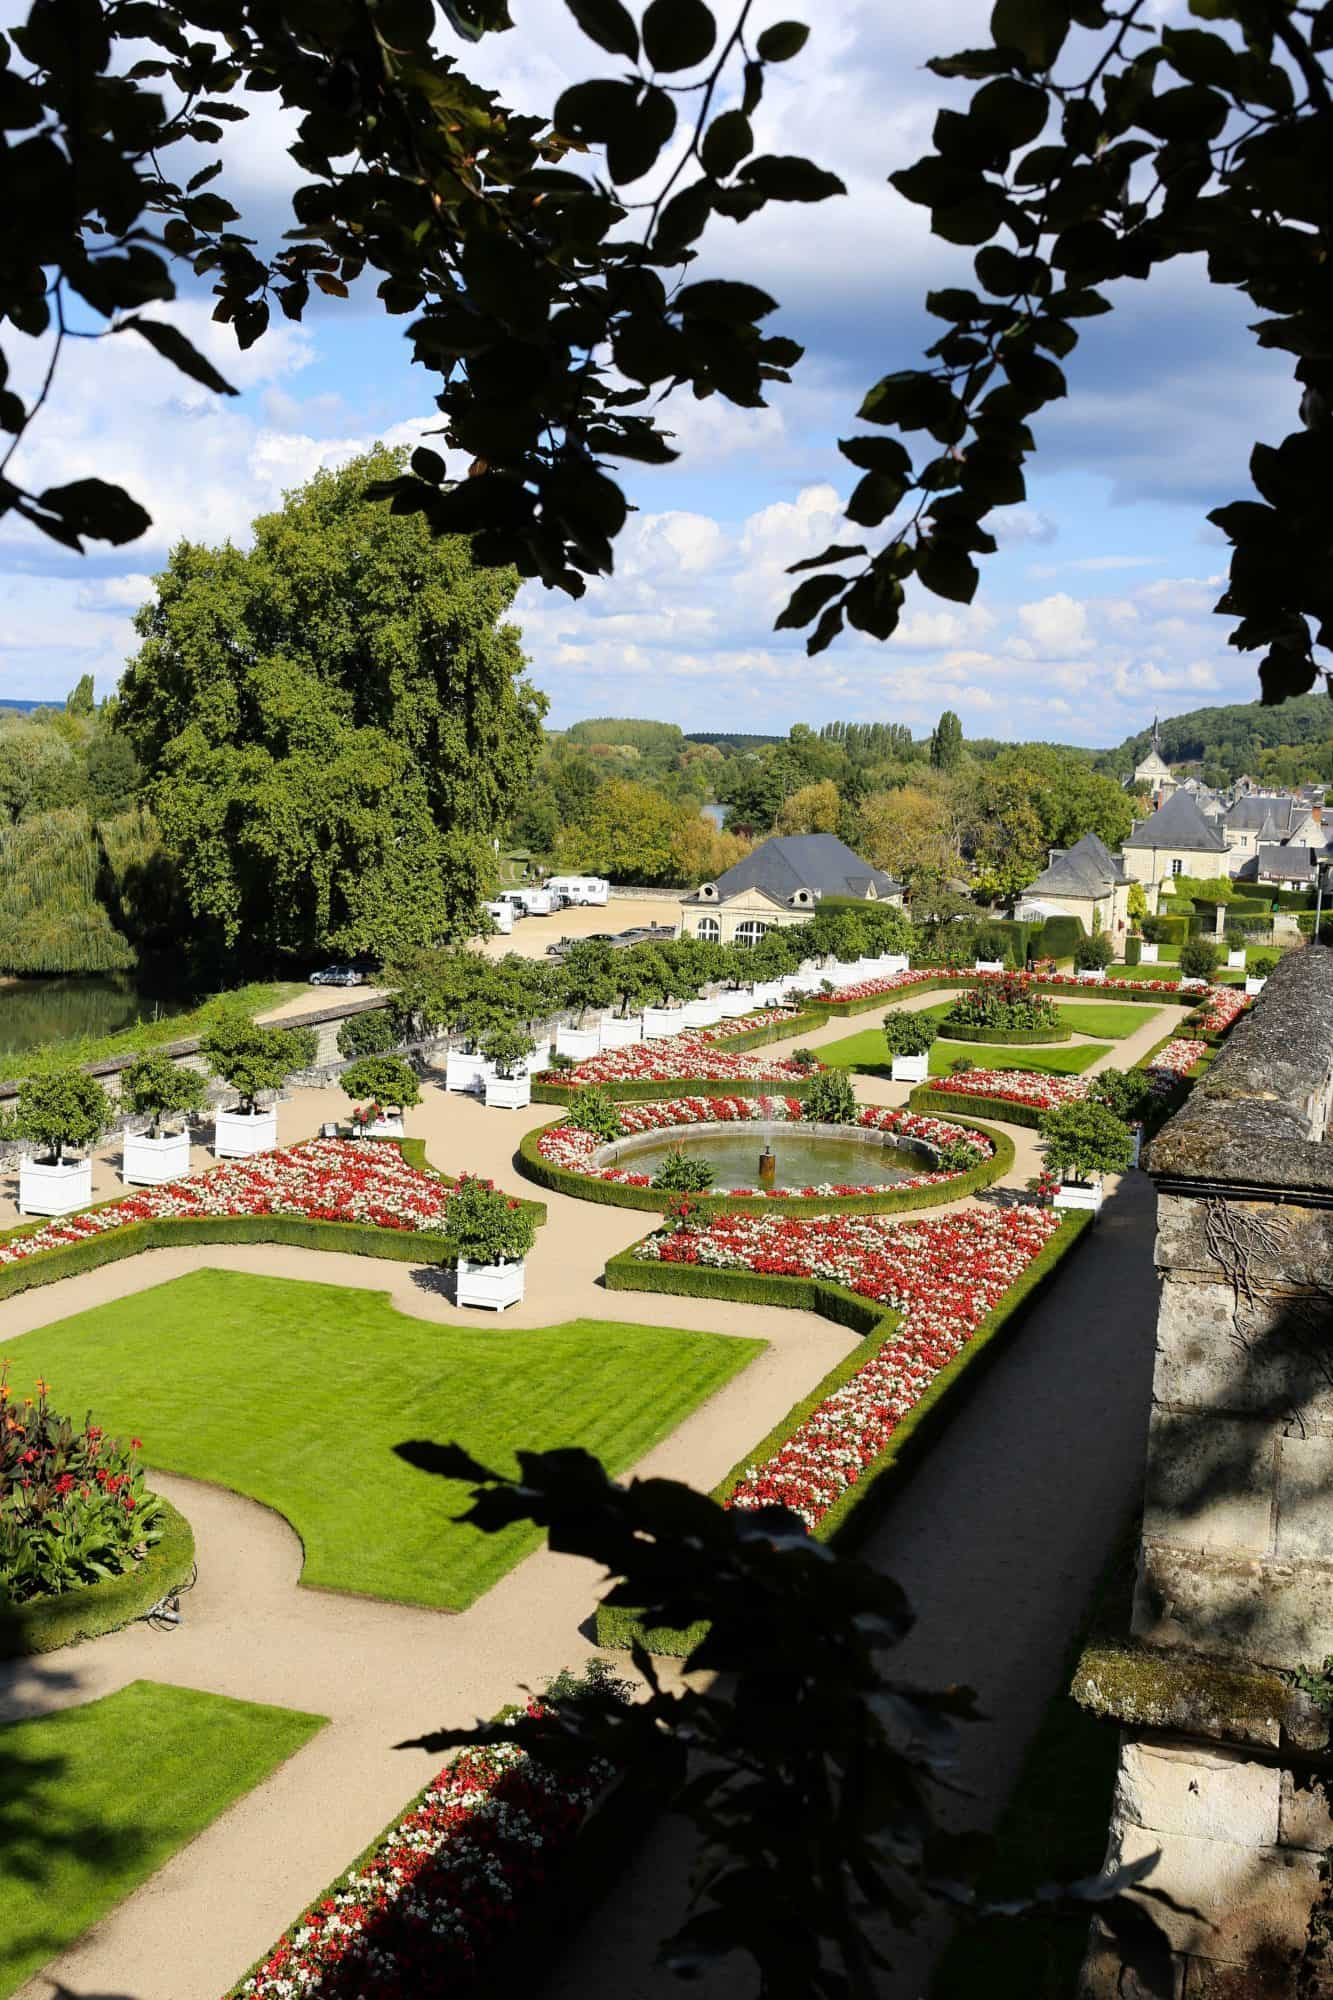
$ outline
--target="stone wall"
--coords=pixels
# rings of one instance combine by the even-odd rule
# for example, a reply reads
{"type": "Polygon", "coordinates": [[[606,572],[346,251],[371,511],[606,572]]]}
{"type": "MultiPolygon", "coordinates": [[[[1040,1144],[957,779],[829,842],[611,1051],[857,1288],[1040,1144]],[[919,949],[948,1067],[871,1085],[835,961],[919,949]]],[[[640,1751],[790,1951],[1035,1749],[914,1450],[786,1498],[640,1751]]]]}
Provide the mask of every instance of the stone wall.
{"type": "Polygon", "coordinates": [[[1157,1991],[1191,2000],[1302,2000],[1333,1987],[1311,1983],[1311,1915],[1325,1894],[1324,1851],[1333,1845],[1328,1792],[1328,1718],[1293,1690],[1290,1670],[1333,1653],[1333,1143],[1333,950],[1289,953],[1182,1110],[1153,1144],[1146,1164],[1159,1189],[1157,1260],[1162,1282],[1141,1546],[1128,1632],[1085,1653],[1074,1692],[1087,1705],[1124,1725],[1108,1866],[1159,1854],[1150,1879],[1185,1909],[1154,1911],[1170,1942],[1167,1961],[1129,1965],[1098,1926],[1083,1976],[1086,2000],[1157,1991]]]}

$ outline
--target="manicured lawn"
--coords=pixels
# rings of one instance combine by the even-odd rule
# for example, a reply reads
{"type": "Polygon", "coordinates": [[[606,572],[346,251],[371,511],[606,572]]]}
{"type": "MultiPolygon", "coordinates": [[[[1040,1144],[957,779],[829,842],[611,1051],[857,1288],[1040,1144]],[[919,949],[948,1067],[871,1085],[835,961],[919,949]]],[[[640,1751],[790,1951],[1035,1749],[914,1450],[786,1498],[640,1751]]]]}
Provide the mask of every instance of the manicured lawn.
{"type": "MultiPolygon", "coordinates": [[[[1061,1025],[1080,1035],[1112,1040],[1126,1038],[1155,1019],[1157,1011],[1132,1003],[1072,1001],[1058,1004],[1056,1010],[1061,1025]]],[[[941,1021],[950,1010],[952,1001],[920,1010],[941,1021]]],[[[979,1045],[988,1048],[993,1045],[979,1045]]]]}
{"type": "Polygon", "coordinates": [[[7,1343],[14,1389],[22,1394],[39,1373],[49,1380],[61,1408],[93,1411],[106,1430],[142,1437],[147,1465],[222,1484],[279,1510],[304,1541],[306,1584],[443,1608],[464,1609],[543,1538],[530,1524],[489,1536],[457,1522],[467,1489],[406,1466],[391,1449],[405,1440],[458,1441],[485,1463],[516,1470],[516,1449],[585,1446],[616,1472],[627,1468],[752,1360],[765,1343],[683,1330],[581,1320],[543,1329],[514,1329],[487,1313],[464,1325],[424,1322],[397,1312],[383,1293],[204,1269],[123,1300],[101,1306],[7,1343]]]}
{"type": "MultiPolygon", "coordinates": [[[[971,1059],[979,1069],[1026,1069],[1061,1074],[1079,1074],[1111,1049],[1108,1043],[1070,1043],[1017,1047],[949,1041],[939,1039],[930,1050],[929,1071],[931,1075],[947,1074],[959,1058],[971,1059]]],[[[830,1066],[889,1076],[890,1070],[882,1029],[876,1027],[819,1047],[819,1059],[830,1066]]],[[[1145,1012],[1128,1006],[1124,1011],[1145,1012]]]]}
{"type": "Polygon", "coordinates": [[[121,1901],[220,1814],[302,1746],[323,1725],[322,1717],[139,1680],[109,1696],[41,1718],[0,1727],[0,1995],[8,1995],[121,1901]]]}

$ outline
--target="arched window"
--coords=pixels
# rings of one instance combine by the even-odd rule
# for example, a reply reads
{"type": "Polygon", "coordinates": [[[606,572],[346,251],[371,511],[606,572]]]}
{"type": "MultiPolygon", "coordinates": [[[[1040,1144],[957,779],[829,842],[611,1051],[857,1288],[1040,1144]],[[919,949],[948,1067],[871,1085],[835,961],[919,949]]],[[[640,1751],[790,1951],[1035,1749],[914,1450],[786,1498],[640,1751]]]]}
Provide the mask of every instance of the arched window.
{"type": "Polygon", "coordinates": [[[751,919],[744,922],[738,927],[735,938],[736,945],[743,947],[750,947],[756,944],[765,936],[769,926],[759,920],[751,919]]]}
{"type": "Polygon", "coordinates": [[[720,921],[714,916],[703,916],[698,920],[697,935],[700,940],[715,942],[720,941],[720,921]]]}

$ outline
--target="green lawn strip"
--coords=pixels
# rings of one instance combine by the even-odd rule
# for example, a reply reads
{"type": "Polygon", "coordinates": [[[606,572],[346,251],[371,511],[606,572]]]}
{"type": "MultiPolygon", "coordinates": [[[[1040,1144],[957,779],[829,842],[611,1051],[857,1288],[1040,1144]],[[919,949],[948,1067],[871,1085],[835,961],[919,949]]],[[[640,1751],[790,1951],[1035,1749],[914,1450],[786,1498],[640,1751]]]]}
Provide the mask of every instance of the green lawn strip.
{"type": "MultiPolygon", "coordinates": [[[[939,1039],[930,1050],[929,1068],[932,1075],[948,1074],[957,1060],[964,1057],[980,1069],[1020,1069],[1056,1074],[1080,1074],[1111,1049],[1108,1043],[1061,1044],[1015,1048],[947,1041],[939,1039]]],[[[851,1069],[889,1079],[892,1072],[881,1028],[865,1030],[818,1048],[819,1059],[827,1066],[851,1069]]]]}
{"type": "Polygon", "coordinates": [[[543,1329],[513,1329],[487,1313],[460,1325],[420,1321],[397,1311],[386,1295],[316,1283],[204,1269],[19,1337],[6,1346],[18,1392],[42,1373],[64,1408],[91,1409],[108,1432],[141,1436],[147,1465],[225,1486],[278,1510],[303,1539],[305,1584],[445,1609],[464,1609],[543,1539],[540,1529],[524,1523],[491,1537],[456,1521],[468,1489],[415,1470],[392,1454],[406,1440],[458,1441],[482,1461],[514,1471],[517,1449],[583,1445],[619,1473],[639,1459],[760,1352],[765,1343],[693,1331],[581,1320],[543,1329]]]}
{"type": "MultiPolygon", "coordinates": [[[[1067,1661],[1025,1757],[1016,1787],[995,1828],[995,1857],[979,1885],[987,1896],[1021,1894],[1041,1883],[1093,1875],[1102,1867],[1118,1760],[1119,1735],[1113,1723],[1082,1708],[1068,1691],[1073,1672],[1092,1630],[1105,1616],[1113,1598],[1127,1624],[1139,1527],[1137,1512],[1120,1538],[1081,1618],[1067,1661]]],[[[973,2000],[980,1993],[992,2000],[1071,2000],[1087,1943],[1089,1914],[1085,1910],[986,1920],[958,1931],[940,1959],[929,1990],[930,2000],[973,2000]]]]}
{"type": "MultiPolygon", "coordinates": [[[[1145,1016],[1141,1005],[1131,1003],[1071,1001],[1057,1004],[1056,1011],[1062,1028],[1076,1034],[1113,1040],[1124,1038],[1138,1031],[1152,1015],[1145,1016]]],[[[933,1005],[919,1011],[937,1020],[945,1019],[954,1003],[946,1002],[933,1005]]]]}
{"type": "Polygon", "coordinates": [[[0,1045],[0,1075],[21,1076],[42,1053],[58,1049],[62,1059],[84,1063],[106,1060],[199,1035],[219,998],[252,1014],[270,1011],[310,989],[305,981],[255,982],[211,999],[186,1012],[153,1021],[143,1021],[103,1036],[79,1036],[18,1051],[0,1045]]]}
{"type": "MultiPolygon", "coordinates": [[[[851,1547],[873,1524],[881,1507],[977,1385],[1002,1348],[1004,1337],[1019,1328],[1032,1302],[1094,1219],[1087,1211],[1065,1214],[1057,1231],[981,1323],[962,1351],[936,1375],[914,1407],[899,1421],[886,1448],[847,1489],[814,1530],[816,1538],[851,1547]]],[[[860,1370],[877,1347],[896,1337],[901,1316],[846,1288],[818,1280],[641,1260],[632,1247],[606,1263],[607,1289],[641,1290],[812,1310],[866,1336],[762,1440],[748,1450],[713,1491],[715,1499],[725,1499],[750,1467],[772,1455],[825,1399],[860,1370]]],[[[700,1626],[681,1633],[654,1627],[644,1632],[633,1609],[602,1605],[597,1613],[597,1638],[605,1646],[625,1646],[638,1637],[654,1652],[685,1656],[703,1635],[700,1626]]]]}
{"type": "Polygon", "coordinates": [[[0,1766],[6,1775],[0,1793],[0,1995],[8,1995],[103,1917],[219,1815],[308,1742],[326,1718],[148,1681],[136,1681],[108,1696],[43,1717],[0,1726],[0,1766]]]}

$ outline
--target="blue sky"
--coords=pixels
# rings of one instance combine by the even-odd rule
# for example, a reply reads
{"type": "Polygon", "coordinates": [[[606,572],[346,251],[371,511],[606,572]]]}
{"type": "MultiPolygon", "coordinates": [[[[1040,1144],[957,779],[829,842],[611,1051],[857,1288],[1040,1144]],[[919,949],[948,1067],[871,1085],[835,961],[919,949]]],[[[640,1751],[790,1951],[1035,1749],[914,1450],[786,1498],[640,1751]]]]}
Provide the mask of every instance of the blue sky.
{"type": "MultiPolygon", "coordinates": [[[[1041,420],[1027,503],[993,517],[1002,543],[970,608],[916,594],[898,635],[882,647],[857,635],[810,662],[797,635],[773,633],[788,564],[849,533],[839,509],[851,482],[833,440],[852,431],[860,396],[882,372],[915,363],[930,324],[921,303],[928,285],[970,282],[969,252],[930,240],[926,216],[887,186],[886,174],[927,150],[933,114],[952,91],[921,68],[926,56],[983,39],[988,0],[939,0],[929,9],[885,9],[879,0],[848,0],[817,10],[765,0],[758,22],[804,12],[818,23],[801,59],[773,72],[756,127],[760,150],[806,152],[843,175],[849,196],[818,207],[769,210],[742,227],[714,223],[697,270],[751,278],[783,302],[770,325],[806,343],[807,357],[762,413],[684,399],[671,415],[683,456],[672,468],[627,473],[635,511],[618,547],[617,571],[576,603],[527,585],[515,612],[554,726],[605,713],[652,715],[697,728],[773,730],[840,717],[908,721],[920,734],[947,704],[960,711],[967,733],[1110,744],[1160,713],[1255,696],[1254,665],[1225,646],[1227,621],[1212,615],[1227,552],[1203,518],[1208,507],[1246,493],[1249,446],[1289,429],[1291,397],[1280,358],[1254,350],[1243,300],[1209,294],[1200,271],[1182,264],[1150,284],[1118,287],[1115,313],[1092,323],[1067,364],[1072,396],[1041,420]]],[[[0,523],[0,696],[56,698],[89,668],[107,694],[134,644],[130,618],[175,539],[245,541],[249,521],[312,471],[383,437],[411,440],[431,424],[430,379],[409,364],[402,322],[384,319],[368,286],[344,306],[324,300],[301,327],[280,326],[246,356],[209,320],[206,296],[184,297],[173,312],[243,393],[227,402],[194,388],[137,343],[79,343],[16,467],[34,485],[91,473],[123,480],[155,516],[151,533],[130,548],[80,562],[10,517],[0,523]]],[[[562,0],[513,0],[518,29],[466,55],[516,106],[546,111],[567,81],[617,68],[578,33],[562,0]]],[[[276,242],[296,175],[285,155],[281,114],[264,98],[236,140],[220,186],[264,245],[276,242]]],[[[13,359],[17,386],[33,380],[42,356],[32,350],[13,359]]]]}

